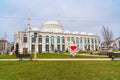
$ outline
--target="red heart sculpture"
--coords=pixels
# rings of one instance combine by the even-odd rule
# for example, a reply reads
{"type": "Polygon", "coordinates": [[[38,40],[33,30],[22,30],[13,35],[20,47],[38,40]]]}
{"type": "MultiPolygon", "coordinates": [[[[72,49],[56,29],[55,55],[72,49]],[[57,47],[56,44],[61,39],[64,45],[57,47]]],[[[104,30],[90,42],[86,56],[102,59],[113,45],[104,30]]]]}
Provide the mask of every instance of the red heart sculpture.
{"type": "Polygon", "coordinates": [[[76,50],[77,47],[75,46],[70,46],[70,47],[72,51],[76,50]]]}

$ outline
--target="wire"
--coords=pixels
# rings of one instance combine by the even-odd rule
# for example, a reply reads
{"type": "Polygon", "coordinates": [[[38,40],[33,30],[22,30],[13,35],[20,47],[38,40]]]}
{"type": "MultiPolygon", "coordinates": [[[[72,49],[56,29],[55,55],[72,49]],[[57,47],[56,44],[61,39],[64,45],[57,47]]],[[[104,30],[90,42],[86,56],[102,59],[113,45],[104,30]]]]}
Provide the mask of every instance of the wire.
{"type": "MultiPolygon", "coordinates": [[[[96,19],[54,19],[54,20],[61,21],[61,22],[97,22],[98,23],[98,22],[103,22],[104,23],[104,22],[110,22],[111,24],[112,22],[120,22],[120,19],[110,19],[110,20],[96,20],[96,19]]],[[[5,17],[5,16],[0,16],[0,19],[18,19],[18,20],[27,20],[27,18],[24,18],[24,17],[5,17]]],[[[41,18],[30,18],[31,20],[37,20],[37,21],[47,21],[51,19],[41,19],[41,18]]],[[[52,19],[53,20],[53,19],[52,19]]]]}

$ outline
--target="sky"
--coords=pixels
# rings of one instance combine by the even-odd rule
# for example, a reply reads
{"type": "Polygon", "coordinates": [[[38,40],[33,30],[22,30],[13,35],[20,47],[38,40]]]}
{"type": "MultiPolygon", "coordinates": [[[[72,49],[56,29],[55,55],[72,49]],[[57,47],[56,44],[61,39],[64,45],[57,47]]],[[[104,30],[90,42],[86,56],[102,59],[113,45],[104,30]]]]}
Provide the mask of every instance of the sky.
{"type": "Polygon", "coordinates": [[[24,31],[27,27],[27,23],[28,13],[30,16],[31,22],[31,26],[32,28],[35,27],[41,28],[42,25],[45,21],[50,20],[55,20],[60,21],[60,22],[63,26],[64,30],[74,31],[92,33],[96,34],[102,38],[102,36],[101,32],[103,26],[108,27],[112,31],[114,35],[114,39],[118,37],[120,37],[120,28],[119,30],[120,24],[120,0],[0,0],[0,38],[5,38],[9,41],[12,42],[14,39],[14,33],[18,31],[24,31]]]}

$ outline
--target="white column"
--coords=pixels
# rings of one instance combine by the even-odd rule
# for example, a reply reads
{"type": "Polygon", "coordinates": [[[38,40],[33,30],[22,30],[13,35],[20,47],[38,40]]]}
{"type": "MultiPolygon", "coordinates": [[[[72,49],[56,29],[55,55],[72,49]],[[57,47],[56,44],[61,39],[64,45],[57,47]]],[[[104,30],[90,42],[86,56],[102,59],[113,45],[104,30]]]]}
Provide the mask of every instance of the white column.
{"type": "Polygon", "coordinates": [[[45,44],[46,46],[45,39],[46,38],[45,35],[42,35],[42,52],[45,52],[47,50],[45,49],[46,47],[45,44]]]}

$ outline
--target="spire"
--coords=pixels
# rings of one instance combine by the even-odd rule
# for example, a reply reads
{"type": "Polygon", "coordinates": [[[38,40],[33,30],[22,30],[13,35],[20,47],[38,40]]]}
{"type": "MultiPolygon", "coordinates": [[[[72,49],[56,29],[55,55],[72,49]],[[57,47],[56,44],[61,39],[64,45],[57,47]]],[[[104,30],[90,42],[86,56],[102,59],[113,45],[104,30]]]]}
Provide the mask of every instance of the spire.
{"type": "Polygon", "coordinates": [[[30,24],[30,12],[28,10],[28,16],[27,23],[28,31],[31,29],[30,24]]]}

